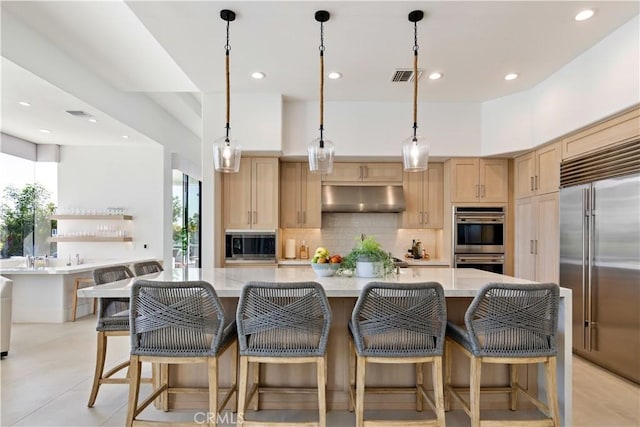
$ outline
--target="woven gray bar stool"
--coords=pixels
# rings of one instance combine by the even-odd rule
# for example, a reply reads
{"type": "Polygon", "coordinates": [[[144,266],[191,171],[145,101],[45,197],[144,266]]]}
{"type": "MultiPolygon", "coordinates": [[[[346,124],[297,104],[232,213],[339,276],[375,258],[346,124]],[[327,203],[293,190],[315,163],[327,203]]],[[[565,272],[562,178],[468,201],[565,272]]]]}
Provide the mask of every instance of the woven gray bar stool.
{"type": "Polygon", "coordinates": [[[524,421],[518,419],[517,426],[560,426],[557,397],[556,364],[556,340],[559,300],[559,287],[555,284],[515,284],[489,283],[482,288],[465,313],[465,328],[449,322],[447,326],[447,335],[445,355],[445,408],[449,409],[451,396],[457,400],[471,419],[471,427],[479,427],[484,424],[514,426],[514,420],[480,420],[480,392],[506,392],[510,394],[510,410],[516,410],[519,392],[547,415],[548,419],[524,421]],[[547,405],[526,392],[518,383],[517,364],[545,363],[547,405]],[[480,387],[482,363],[509,364],[510,387],[480,387]],[[459,349],[470,358],[470,387],[466,389],[452,386],[452,348],[459,349]],[[460,395],[460,391],[470,391],[470,403],[466,402],[460,395]]]}
{"type": "Polygon", "coordinates": [[[349,410],[353,410],[355,405],[357,427],[372,425],[418,425],[423,426],[432,425],[445,426],[443,394],[442,365],[446,324],[446,308],[443,287],[437,282],[411,283],[393,283],[371,282],[364,287],[355,305],[349,325],[350,340],[349,387],[349,410]],[[436,419],[430,420],[425,419],[400,421],[380,420],[364,420],[364,405],[365,393],[390,393],[392,392],[414,393],[416,397],[416,409],[421,412],[425,400],[436,414],[436,419]],[[386,364],[416,364],[416,387],[365,388],[365,372],[367,363],[386,364]],[[433,398],[429,396],[423,384],[423,363],[432,362],[433,398]]]}
{"type": "MultiPolygon", "coordinates": [[[[105,373],[104,372],[108,338],[115,336],[129,336],[129,298],[98,298],[97,333],[97,348],[95,372],[91,391],[88,406],[93,407],[101,384],[129,384],[129,378],[111,378],[115,374],[130,365],[128,360],[119,364],[105,373]]],[[[93,271],[93,280],[96,286],[135,277],[129,268],[123,265],[109,267],[100,268],[93,271]]],[[[150,379],[145,379],[145,382],[150,382],[150,379]]]]}
{"type": "Polygon", "coordinates": [[[162,266],[159,262],[155,261],[144,261],[146,262],[141,262],[133,264],[135,275],[138,276],[160,272],[164,270],[162,266]]]}
{"type": "Polygon", "coordinates": [[[181,422],[175,423],[141,420],[135,418],[158,397],[165,393],[208,393],[209,413],[207,417],[209,426],[216,426],[219,413],[228,403],[236,390],[237,354],[237,344],[235,320],[225,320],[225,312],[212,285],[204,281],[172,282],[138,280],[132,285],[130,321],[131,325],[131,355],[130,359],[131,375],[127,416],[127,427],[134,424],[151,425],[186,425],[203,426],[202,422],[185,423],[181,422]],[[207,363],[208,388],[188,388],[182,387],[175,389],[169,386],[167,377],[162,378],[161,382],[142,403],[138,406],[141,361],[164,364],[207,363]],[[218,400],[218,359],[229,349],[231,350],[231,383],[229,389],[221,390],[226,393],[219,404],[218,400]]]}
{"type": "MultiPolygon", "coordinates": [[[[240,366],[238,400],[238,427],[247,426],[282,425],[291,426],[297,424],[292,422],[281,423],[250,421],[245,418],[245,408],[253,401],[253,410],[259,410],[259,393],[262,392],[259,382],[259,363],[293,364],[304,363],[315,363],[317,371],[317,389],[319,412],[319,421],[301,423],[306,426],[326,427],[326,352],[331,316],[331,312],[326,294],[320,284],[313,282],[281,283],[261,282],[249,282],[244,287],[238,304],[236,318],[240,351],[240,366]],[[248,371],[250,362],[253,368],[253,385],[247,396],[248,371]]],[[[316,389],[302,388],[286,388],[286,392],[316,392],[316,389]]]]}

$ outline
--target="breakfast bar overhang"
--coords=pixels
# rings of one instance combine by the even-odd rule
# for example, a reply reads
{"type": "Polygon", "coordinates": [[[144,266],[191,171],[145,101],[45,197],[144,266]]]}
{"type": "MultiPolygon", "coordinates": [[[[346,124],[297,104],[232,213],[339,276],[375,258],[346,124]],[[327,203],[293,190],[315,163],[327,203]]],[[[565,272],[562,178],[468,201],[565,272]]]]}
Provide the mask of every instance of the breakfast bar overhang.
{"type": "MultiPolygon", "coordinates": [[[[245,283],[251,281],[295,282],[316,281],[323,286],[331,304],[333,319],[328,348],[328,372],[327,401],[329,410],[346,410],[348,401],[348,338],[347,325],[356,300],[364,286],[371,281],[407,283],[436,281],[443,286],[447,303],[447,315],[450,320],[463,323],[464,313],[471,300],[482,286],[488,283],[535,283],[530,281],[474,269],[430,268],[402,268],[399,273],[376,279],[353,277],[317,277],[310,268],[272,268],[237,268],[175,269],[140,277],[150,280],[169,281],[190,281],[201,280],[211,283],[222,300],[229,315],[234,314],[238,298],[245,283]]],[[[562,425],[572,426],[572,371],[571,354],[572,332],[571,291],[561,287],[557,340],[557,369],[558,395],[562,425]]],[[[260,372],[266,384],[295,386],[311,384],[316,373],[302,365],[292,366],[267,366],[260,372]]],[[[409,385],[416,376],[410,367],[390,366],[379,369],[370,368],[367,380],[368,384],[409,385]]],[[[316,408],[315,398],[304,395],[269,395],[261,396],[261,407],[266,409],[285,408],[316,408]]],[[[206,386],[206,367],[192,367],[172,366],[168,373],[171,383],[176,386],[206,386]]],[[[78,290],[78,297],[129,297],[131,285],[136,278],[78,290]]],[[[521,370],[522,386],[545,399],[544,370],[525,365],[521,370]]],[[[206,397],[195,395],[170,395],[169,408],[206,408],[206,397]]],[[[410,409],[414,403],[410,396],[393,395],[372,403],[379,409],[410,409]]],[[[494,385],[509,383],[507,366],[490,366],[483,373],[483,381],[494,385]]],[[[468,383],[469,364],[462,358],[454,358],[454,382],[463,385],[468,383]]],[[[486,409],[508,409],[508,395],[491,395],[483,398],[482,407],[486,409]]],[[[224,385],[229,376],[222,373],[220,384],[224,385]]],[[[229,366],[223,359],[220,366],[229,366]]],[[[521,407],[526,407],[527,402],[523,399],[521,407]]]]}

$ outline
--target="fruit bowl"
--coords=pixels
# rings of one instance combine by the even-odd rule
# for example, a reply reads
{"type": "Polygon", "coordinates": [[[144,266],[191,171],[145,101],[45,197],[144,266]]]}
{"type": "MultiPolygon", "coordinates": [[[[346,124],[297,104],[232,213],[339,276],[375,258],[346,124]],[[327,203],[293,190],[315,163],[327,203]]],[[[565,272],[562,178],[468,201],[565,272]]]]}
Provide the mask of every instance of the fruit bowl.
{"type": "Polygon", "coordinates": [[[340,267],[341,263],[310,263],[313,269],[317,276],[322,277],[326,277],[333,276],[340,267]]]}

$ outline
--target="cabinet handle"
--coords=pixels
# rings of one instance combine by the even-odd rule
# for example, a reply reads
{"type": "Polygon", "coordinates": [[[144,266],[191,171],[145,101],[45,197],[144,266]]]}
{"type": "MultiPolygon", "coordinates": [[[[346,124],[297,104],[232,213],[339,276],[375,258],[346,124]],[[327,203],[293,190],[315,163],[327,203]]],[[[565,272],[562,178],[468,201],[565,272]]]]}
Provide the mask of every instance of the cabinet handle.
{"type": "Polygon", "coordinates": [[[476,184],[475,187],[475,197],[478,198],[479,198],[479,184],[476,184]]]}
{"type": "Polygon", "coordinates": [[[300,211],[297,211],[296,219],[296,223],[299,224],[301,222],[300,219],[300,211]]]}
{"type": "Polygon", "coordinates": [[[427,212],[425,212],[422,214],[426,216],[426,221],[424,218],[423,221],[423,225],[426,225],[429,221],[429,213],[427,212]]]}
{"type": "Polygon", "coordinates": [[[535,253],[533,251],[533,240],[530,240],[530,254],[531,254],[535,253]]]}
{"type": "Polygon", "coordinates": [[[367,166],[363,166],[363,179],[369,178],[368,177],[368,168],[367,166]]]}
{"type": "Polygon", "coordinates": [[[253,211],[253,224],[257,224],[257,211],[253,211]]]}
{"type": "Polygon", "coordinates": [[[530,191],[534,191],[534,178],[532,175],[530,178],[530,191]]]}
{"type": "Polygon", "coordinates": [[[302,219],[303,217],[302,224],[306,224],[307,220],[306,222],[306,211],[303,211],[302,214],[302,219]]]}
{"type": "Polygon", "coordinates": [[[538,241],[539,240],[535,239],[535,243],[534,245],[535,249],[534,250],[534,254],[536,254],[537,256],[538,252],[538,241]]]}
{"type": "Polygon", "coordinates": [[[247,224],[251,224],[251,211],[247,211],[247,224]]]}
{"type": "Polygon", "coordinates": [[[538,190],[539,188],[539,177],[537,174],[535,177],[535,189],[538,190]]]}
{"type": "Polygon", "coordinates": [[[483,183],[481,186],[481,197],[484,198],[485,196],[485,186],[483,183]]]}

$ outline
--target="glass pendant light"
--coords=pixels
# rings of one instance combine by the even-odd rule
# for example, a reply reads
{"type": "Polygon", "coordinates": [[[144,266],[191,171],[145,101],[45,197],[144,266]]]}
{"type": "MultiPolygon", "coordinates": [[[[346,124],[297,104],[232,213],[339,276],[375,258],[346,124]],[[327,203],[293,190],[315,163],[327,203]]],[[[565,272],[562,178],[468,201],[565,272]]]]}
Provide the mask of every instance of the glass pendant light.
{"type": "Polygon", "coordinates": [[[233,11],[224,9],[220,11],[220,16],[226,23],[226,33],[225,58],[226,80],[226,131],[224,136],[216,140],[213,145],[214,170],[218,172],[231,173],[239,171],[241,155],[241,147],[229,138],[230,122],[230,91],[229,68],[229,56],[230,52],[229,35],[229,23],[235,20],[236,15],[233,11]]]}
{"type": "Polygon", "coordinates": [[[321,10],[315,13],[315,20],[320,22],[320,44],[319,48],[320,56],[320,126],[319,128],[320,134],[319,138],[314,139],[308,146],[309,168],[311,172],[328,174],[332,172],[334,156],[334,144],[330,141],[325,139],[323,134],[324,130],[323,126],[324,100],[324,44],[323,23],[329,20],[330,16],[329,12],[321,10]]]}
{"type": "Polygon", "coordinates": [[[414,23],[414,44],[413,48],[414,56],[413,74],[414,78],[413,103],[413,134],[403,141],[402,148],[403,167],[405,171],[412,172],[418,172],[428,170],[428,165],[429,145],[423,137],[417,134],[417,106],[418,84],[418,54],[417,31],[417,23],[423,19],[424,15],[423,11],[419,10],[415,10],[408,14],[409,21],[414,23]]]}

